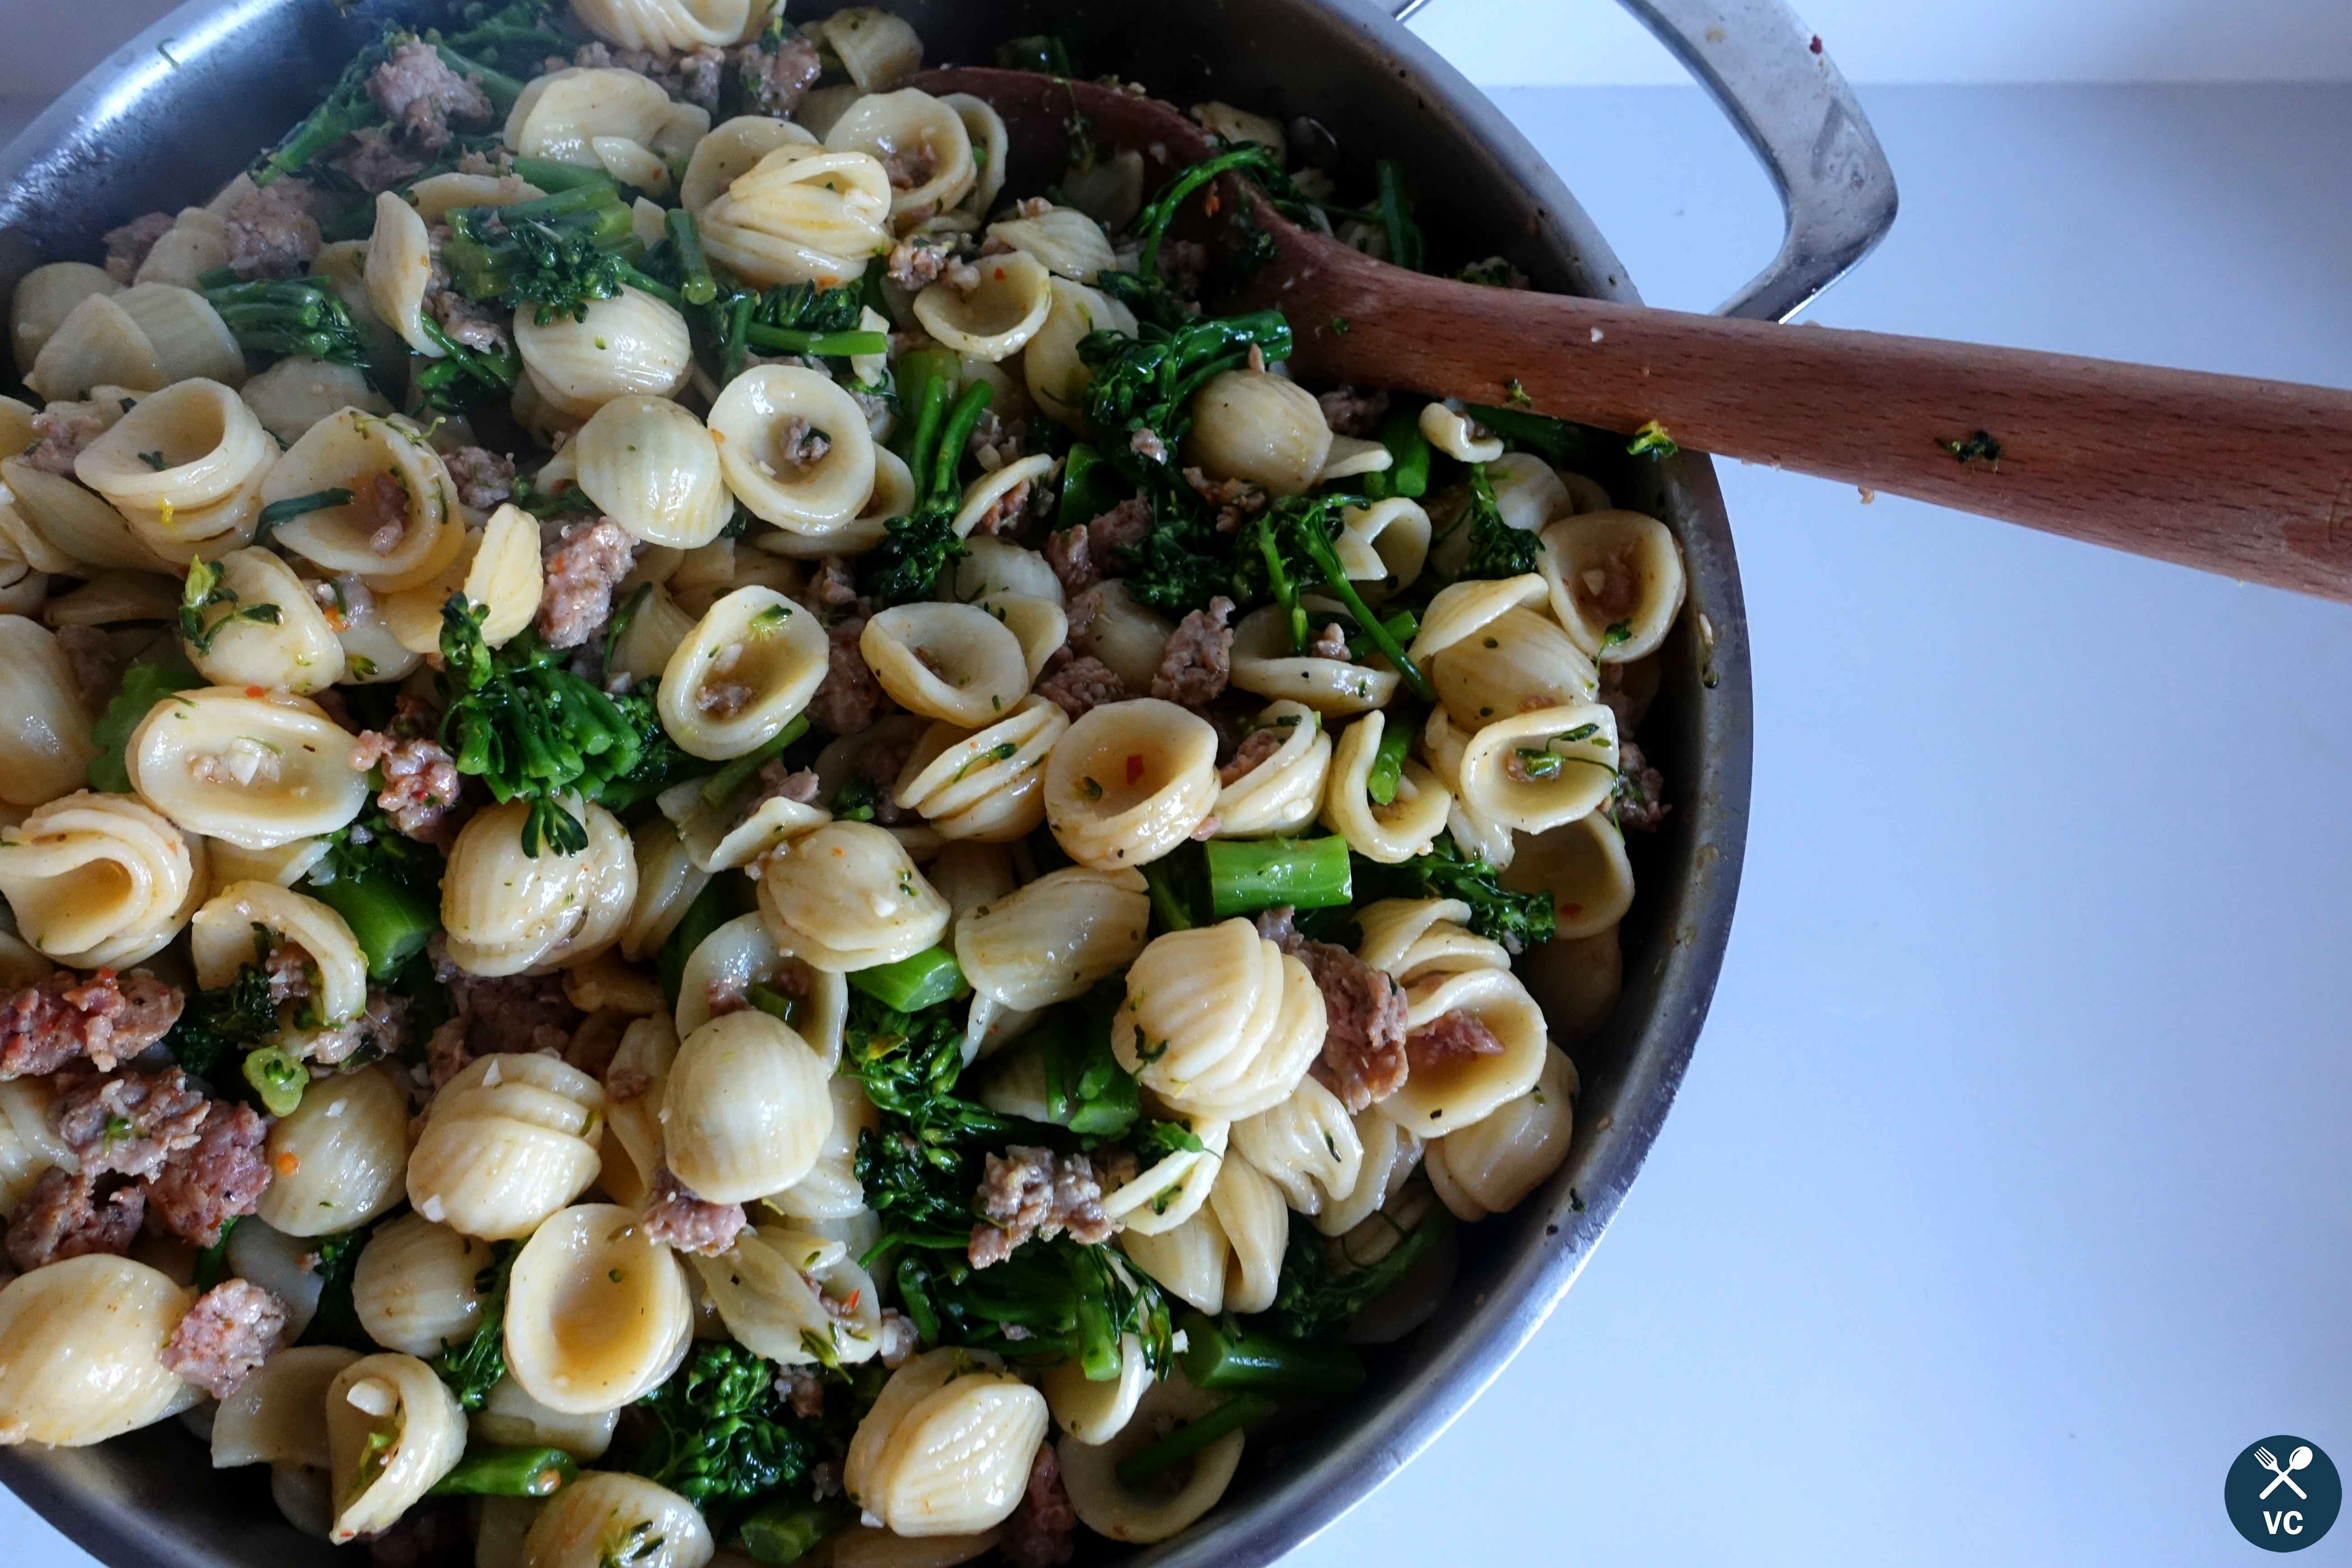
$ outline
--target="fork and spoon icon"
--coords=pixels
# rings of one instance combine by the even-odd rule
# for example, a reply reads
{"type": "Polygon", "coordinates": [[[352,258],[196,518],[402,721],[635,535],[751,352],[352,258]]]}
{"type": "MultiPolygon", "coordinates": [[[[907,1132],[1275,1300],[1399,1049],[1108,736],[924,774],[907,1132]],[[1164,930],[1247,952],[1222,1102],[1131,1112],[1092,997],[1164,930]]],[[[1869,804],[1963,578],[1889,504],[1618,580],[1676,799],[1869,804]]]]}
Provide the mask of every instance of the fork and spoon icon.
{"type": "Polygon", "coordinates": [[[2291,1451],[2286,1465],[2283,1468],[2266,1447],[2257,1447],[2254,1457],[2260,1466],[2273,1472],[2274,1479],[2259,1494],[2259,1500],[2266,1500],[2280,1485],[2284,1484],[2300,1499],[2308,1500],[2308,1495],[2292,1478],[2293,1472],[2307,1468],[2314,1458],[2313,1449],[2307,1446],[2299,1446],[2291,1451]]]}

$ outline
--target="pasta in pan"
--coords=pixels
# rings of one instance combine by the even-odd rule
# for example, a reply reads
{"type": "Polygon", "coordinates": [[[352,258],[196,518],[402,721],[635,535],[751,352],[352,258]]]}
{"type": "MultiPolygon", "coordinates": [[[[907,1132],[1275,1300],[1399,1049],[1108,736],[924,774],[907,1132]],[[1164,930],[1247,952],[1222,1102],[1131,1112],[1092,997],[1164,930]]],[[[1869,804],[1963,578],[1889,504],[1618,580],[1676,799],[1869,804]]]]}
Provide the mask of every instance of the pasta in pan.
{"type": "MultiPolygon", "coordinates": [[[[483,1568],[695,1568],[749,1555],[857,1568],[1091,1559],[1068,1534],[1160,1542],[1212,1510],[1260,1439],[1232,1369],[1245,1352],[1293,1442],[1317,1417],[1287,1407],[1427,1322],[1498,1232],[1575,1211],[1579,1059],[1654,954],[1633,911],[1647,836],[1680,827],[1644,718],[1690,655],[1681,549],[1667,525],[1610,503],[1658,487],[1557,461],[1606,444],[1534,414],[1318,383],[1286,345],[1345,325],[1227,314],[1193,226],[1277,165],[1351,244],[1402,244],[1410,192],[1342,193],[1328,132],[1254,100],[1196,108],[1228,155],[1216,180],[1087,134],[1032,146],[983,99],[924,90],[922,42],[904,17],[860,5],[805,22],[765,0],[587,0],[375,40],[341,88],[359,133],[295,136],[224,186],[109,232],[108,266],[52,261],[19,282],[8,318],[25,391],[0,416],[0,1014],[12,1021],[1,1100],[0,1442],[92,1443],[179,1413],[313,1537],[378,1536],[428,1507],[483,1568]]],[[[1013,42],[1078,103],[1093,91],[1045,37],[1013,42]]]]}

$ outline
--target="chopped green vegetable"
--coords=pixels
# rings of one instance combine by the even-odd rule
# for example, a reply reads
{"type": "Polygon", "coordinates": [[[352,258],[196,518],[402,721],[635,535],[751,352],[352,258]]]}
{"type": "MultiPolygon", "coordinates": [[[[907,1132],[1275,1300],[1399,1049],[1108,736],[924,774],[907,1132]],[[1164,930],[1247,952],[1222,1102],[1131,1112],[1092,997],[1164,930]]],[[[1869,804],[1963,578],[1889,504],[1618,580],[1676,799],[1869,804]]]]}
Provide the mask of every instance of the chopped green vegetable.
{"type": "Polygon", "coordinates": [[[562,1448],[488,1447],[468,1449],[455,1466],[428,1489],[428,1496],[490,1496],[547,1498],[577,1477],[577,1464],[572,1456],[562,1448]]]}
{"type": "Polygon", "coordinates": [[[1456,576],[1460,580],[1507,578],[1535,572],[1542,549],[1538,533],[1511,526],[1501,515],[1485,464],[1473,464],[1469,469],[1470,500],[1462,526],[1468,527],[1469,552],[1456,576]]]}
{"type": "Polygon", "coordinates": [[[279,1030],[267,974],[257,964],[244,964],[229,985],[191,992],[163,1044],[182,1068],[199,1079],[214,1079],[226,1061],[240,1059],[279,1030]]]}
{"type": "Polygon", "coordinates": [[[1120,1484],[1133,1488],[1191,1458],[1220,1438],[1266,1415],[1268,1406],[1253,1394],[1239,1394],[1208,1414],[1177,1427],[1165,1436],[1119,1461],[1114,1469],[1120,1484]]]}
{"type": "MultiPolygon", "coordinates": [[[[1216,1391],[1252,1392],[1334,1398],[1353,1392],[1365,1379],[1360,1359],[1342,1345],[1319,1342],[1308,1336],[1286,1337],[1229,1322],[1222,1324],[1196,1312],[1186,1314],[1180,1323],[1189,1343],[1179,1358],[1188,1379],[1197,1387],[1216,1391]]],[[[1297,1249],[1303,1227],[1292,1226],[1292,1247],[1297,1249]]],[[[1319,1246],[1322,1238],[1308,1226],[1302,1233],[1319,1246]]]]}
{"type": "MultiPolygon", "coordinates": [[[[1997,471],[2003,450],[2002,443],[1985,430],[1979,429],[1966,437],[1955,440],[1938,440],[1938,444],[1965,467],[1983,462],[1997,471]]],[[[1663,430],[1654,423],[1643,427],[1643,436],[1657,429],[1662,437],[1663,430]]],[[[1666,456],[1674,449],[1669,442],[1666,456]]]]}
{"type": "Polygon", "coordinates": [[[971,988],[952,952],[943,947],[933,947],[894,963],[849,973],[846,977],[849,985],[898,1012],[910,1013],[969,995],[971,988]]]}
{"type": "Polygon", "coordinates": [[[762,1505],[744,1519],[739,1530],[746,1551],[760,1563],[786,1564],[798,1562],[823,1541],[856,1521],[859,1510],[844,1498],[814,1502],[784,1498],[762,1505]]]}
{"type": "Polygon", "coordinates": [[[803,1479],[816,1455],[811,1435],[788,1410],[775,1386],[775,1368],[762,1358],[732,1343],[699,1342],[678,1372],[636,1405],[654,1417],[655,1429],[621,1467],[677,1492],[707,1513],[718,1512],[722,1534],[730,1515],[745,1504],[803,1479]]]}
{"type": "MultiPolygon", "coordinates": [[[[1402,1278],[1453,1226],[1452,1215],[1440,1204],[1431,1203],[1423,1218],[1402,1235],[1384,1256],[1368,1267],[1335,1270],[1327,1254],[1334,1244],[1309,1226],[1293,1224],[1275,1302],[1265,1318],[1278,1331],[1295,1340],[1309,1341],[1335,1334],[1402,1278]]],[[[1201,1386],[1262,1386],[1236,1374],[1238,1381],[1212,1383],[1194,1377],[1201,1386]]]]}
{"type": "Polygon", "coordinates": [[[422,951],[431,933],[439,927],[439,883],[444,863],[439,852],[397,832],[380,808],[371,805],[355,821],[331,837],[327,853],[307,878],[306,891],[342,915],[367,958],[371,977],[386,980],[422,951]]]}
{"type": "Polygon", "coordinates": [[[1386,258],[1391,264],[1417,271],[1426,270],[1424,237],[1413,216],[1413,205],[1406,191],[1402,165],[1394,159],[1381,159],[1375,165],[1376,205],[1386,247],[1386,258]]]}
{"type": "MultiPolygon", "coordinates": [[[[1662,458],[1675,456],[1680,447],[1659,421],[1652,420],[1641,426],[1626,447],[1627,454],[1636,456],[1647,455],[1662,458]]],[[[1998,455],[1997,443],[1993,456],[1998,455]]]]}
{"type": "Polygon", "coordinates": [[[333,1344],[367,1353],[378,1349],[359,1321],[352,1297],[352,1279],[360,1255],[376,1227],[373,1224],[315,1238],[310,1253],[309,1272],[321,1282],[319,1304],[299,1342],[305,1345],[333,1344]]]}
{"type": "Polygon", "coordinates": [[[243,1065],[243,1075],[270,1115],[282,1118],[292,1114],[299,1105],[310,1078],[305,1062],[279,1047],[265,1046],[247,1053],[243,1065]]]}
{"type": "Polygon", "coordinates": [[[1220,921],[1284,905],[1305,910],[1342,906],[1351,902],[1350,857],[1345,838],[1334,835],[1315,839],[1212,840],[1205,847],[1213,917],[1220,921]]]}
{"type": "Polygon", "coordinates": [[[520,1244],[509,1239],[491,1243],[491,1262],[477,1273],[473,1285],[479,1310],[473,1332],[461,1343],[447,1346],[429,1363],[463,1410],[481,1410],[493,1386],[506,1374],[503,1331],[505,1304],[512,1267],[520,1244]]]}
{"type": "Polygon", "coordinates": [[[1352,869],[1358,901],[1365,903],[1386,898],[1434,898],[1460,900],[1471,905],[1471,930],[1519,952],[1552,939],[1557,915],[1552,896],[1547,891],[1517,892],[1501,889],[1494,867],[1463,853],[1449,833],[1439,833],[1430,851],[1396,865],[1385,865],[1355,856],[1352,869]]]}
{"type": "Polygon", "coordinates": [[[238,594],[224,585],[222,568],[197,556],[191,559],[178,616],[181,637],[196,656],[208,654],[215,638],[226,627],[240,623],[278,625],[283,614],[277,604],[240,605],[238,594]],[[205,613],[215,608],[222,613],[208,619],[205,613]]]}
{"type": "Polygon", "coordinates": [[[1364,492],[1370,500],[1396,497],[1418,499],[1426,493],[1434,448],[1419,429],[1418,409],[1396,409],[1384,417],[1377,437],[1392,456],[1390,468],[1362,476],[1364,492]]]}
{"type": "Polygon", "coordinates": [[[245,352],[273,358],[298,355],[348,366],[365,367],[369,361],[368,344],[341,299],[328,285],[313,278],[238,281],[233,280],[203,288],[204,294],[245,352]]]}
{"type": "Polygon", "coordinates": [[[630,207],[608,180],[601,184],[584,184],[512,206],[457,209],[447,216],[453,236],[441,247],[440,260],[449,270],[453,287],[465,297],[514,310],[534,307],[536,321],[544,326],[566,316],[585,321],[591,302],[617,296],[629,279],[626,260],[636,249],[630,207]]]}

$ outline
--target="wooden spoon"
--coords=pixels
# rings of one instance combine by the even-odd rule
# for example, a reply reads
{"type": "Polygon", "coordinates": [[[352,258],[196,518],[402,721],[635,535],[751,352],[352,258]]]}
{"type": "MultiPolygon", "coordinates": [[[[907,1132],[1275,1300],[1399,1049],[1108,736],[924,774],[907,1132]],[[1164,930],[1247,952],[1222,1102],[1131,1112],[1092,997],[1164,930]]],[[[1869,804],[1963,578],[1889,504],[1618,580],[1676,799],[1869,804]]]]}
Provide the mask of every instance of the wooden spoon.
{"type": "MultiPolygon", "coordinates": [[[[1656,420],[1681,446],[1915,498],[2242,579],[2352,603],[2352,392],[1864,331],[1765,323],[1465,284],[1391,267],[1286,220],[1253,195],[1254,218],[1274,237],[1276,254],[1225,307],[1281,309],[1294,330],[1293,371],[1307,382],[1389,387],[1533,411],[1626,433],[1656,420]],[[1998,458],[1981,455],[1980,432],[1998,443],[1998,458]]],[[[1076,119],[1098,147],[1137,149],[1146,159],[1146,191],[1216,150],[1207,134],[1168,104],[1097,84],[992,68],[950,68],[923,73],[912,86],[984,98],[1007,122],[1013,164],[1040,185],[1061,178],[1076,119]]],[[[1223,213],[1238,211],[1239,192],[1222,182],[1223,213]]]]}

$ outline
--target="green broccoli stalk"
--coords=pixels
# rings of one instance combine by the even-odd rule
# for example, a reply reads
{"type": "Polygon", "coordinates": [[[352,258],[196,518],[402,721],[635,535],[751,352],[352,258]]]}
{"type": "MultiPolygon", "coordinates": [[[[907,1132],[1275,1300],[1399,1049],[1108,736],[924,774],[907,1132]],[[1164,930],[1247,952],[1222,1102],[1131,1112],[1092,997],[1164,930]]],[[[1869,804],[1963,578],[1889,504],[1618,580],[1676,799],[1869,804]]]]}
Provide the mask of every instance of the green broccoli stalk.
{"type": "Polygon", "coordinates": [[[307,876],[307,892],[342,915],[366,956],[372,978],[387,981],[421,951],[432,932],[439,927],[439,881],[445,862],[438,851],[398,833],[379,808],[371,805],[354,821],[331,837],[326,854],[307,876]]]}
{"type": "Polygon", "coordinates": [[[341,299],[331,288],[313,279],[236,280],[234,273],[225,268],[205,275],[203,293],[247,353],[270,357],[300,355],[358,368],[368,365],[368,346],[341,299]]]}
{"type": "MultiPolygon", "coordinates": [[[[1275,1302],[1265,1319],[1279,1333],[1297,1342],[1332,1337],[1400,1279],[1452,1228],[1452,1216],[1442,1205],[1432,1202],[1424,1217],[1399,1237],[1385,1256],[1365,1268],[1333,1268],[1329,1254],[1332,1244],[1310,1227],[1293,1224],[1275,1302]]],[[[1253,1386],[1238,1376],[1222,1383],[1204,1383],[1202,1386],[1253,1386]]]]}
{"type": "Polygon", "coordinates": [[[468,62],[486,62],[513,75],[526,77],[536,74],[548,56],[571,56],[579,40],[562,0],[520,0],[496,8],[481,0],[474,0],[459,8],[456,20],[464,24],[437,40],[446,48],[465,57],[468,62]]]}
{"type": "Polygon", "coordinates": [[[1435,700],[1434,688],[1389,627],[1370,610],[1348,577],[1332,542],[1340,522],[1332,498],[1283,498],[1244,526],[1234,587],[1251,599],[1270,598],[1283,609],[1294,647],[1303,653],[1312,642],[1304,595],[1319,590],[1338,599],[1355,621],[1359,630],[1423,700],[1435,700]]]}
{"type": "Polygon", "coordinates": [[[1157,441],[1167,456],[1157,462],[1166,468],[1192,421],[1191,405],[1194,395],[1214,376],[1246,364],[1254,346],[1267,362],[1288,358],[1293,345],[1291,331],[1280,312],[1268,310],[1234,318],[1195,319],[1171,332],[1148,324],[1137,338],[1105,330],[1090,333],[1079,342],[1079,356],[1094,374],[1081,401],[1084,413],[1111,440],[1107,453],[1115,463],[1139,432],[1157,441]]]}
{"type": "Polygon", "coordinates": [[[216,1079],[224,1064],[239,1058],[276,1033],[279,1026],[267,975],[257,964],[245,964],[228,985],[191,993],[163,1043],[180,1067],[194,1076],[209,1080],[216,1079]]]}
{"type": "Polygon", "coordinates": [[[428,313],[420,320],[423,331],[443,353],[439,359],[428,359],[415,369],[411,382],[420,405],[459,414],[486,400],[503,399],[511,394],[520,375],[521,363],[518,352],[509,344],[494,351],[476,350],[457,341],[428,313]]]}
{"type": "Polygon", "coordinates": [[[803,1480],[819,1453],[813,1433],[790,1413],[776,1388],[776,1368],[755,1353],[730,1343],[700,1342],[681,1368],[635,1406],[652,1416],[655,1429],[621,1466],[677,1493],[715,1519],[714,1527],[723,1536],[748,1504],[803,1480]]]}
{"type": "Polygon", "coordinates": [[[631,211],[609,180],[561,192],[512,206],[466,208],[449,214],[452,235],[439,253],[456,289],[465,297],[514,310],[535,306],[537,322],[545,325],[567,315],[584,321],[590,301],[615,297],[632,278],[628,259],[636,250],[631,211]]]}
{"type": "Polygon", "coordinates": [[[920,489],[917,505],[906,516],[889,521],[884,542],[873,553],[867,579],[868,593],[881,605],[894,605],[929,598],[948,563],[966,552],[952,522],[962,500],[958,472],[970,436],[993,395],[990,383],[976,379],[963,387],[940,416],[931,413],[943,400],[943,378],[929,382],[923,387],[911,468],[920,489]]]}
{"type": "Polygon", "coordinates": [[[254,163],[249,172],[255,186],[266,186],[281,176],[299,172],[339,142],[361,129],[383,123],[386,116],[368,94],[369,79],[399,46],[415,38],[414,32],[388,24],[382,37],[352,58],[318,108],[290,130],[281,141],[254,163]]]}
{"type": "Polygon", "coordinates": [[[1439,833],[1430,851],[1396,865],[1384,865],[1359,856],[1351,857],[1355,897],[1360,904],[1392,898],[1461,900],[1471,907],[1470,929],[1518,953],[1550,940],[1555,933],[1557,912],[1552,896],[1547,891],[1516,892],[1501,888],[1495,867],[1464,853],[1448,832],[1439,833]]]}

